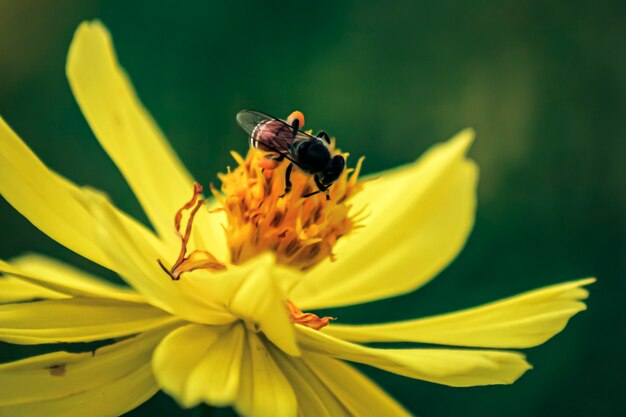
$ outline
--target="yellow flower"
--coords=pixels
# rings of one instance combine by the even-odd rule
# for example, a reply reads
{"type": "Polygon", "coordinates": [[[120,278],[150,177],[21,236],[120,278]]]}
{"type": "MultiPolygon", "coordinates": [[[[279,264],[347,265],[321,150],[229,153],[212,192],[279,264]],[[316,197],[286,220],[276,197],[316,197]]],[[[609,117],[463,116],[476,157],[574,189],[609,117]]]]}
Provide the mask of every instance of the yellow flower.
{"type": "Polygon", "coordinates": [[[311,179],[294,172],[294,190],[282,199],[282,165],[274,170],[260,170],[258,153],[252,150],[245,159],[236,155],[238,167],[221,176],[223,187],[202,205],[200,191],[140,103],[118,63],[107,31],[98,21],[80,25],[69,52],[67,72],[74,95],[96,137],[124,175],[151,221],[155,233],[115,208],[100,192],[76,185],[48,169],[4,122],[0,119],[0,191],[3,197],[41,231],[76,253],[120,275],[132,288],[116,286],[53,259],[30,254],[0,264],[0,302],[0,340],[18,344],[72,343],[114,339],[113,343],[87,353],[56,352],[0,365],[0,416],[118,416],[134,408],[162,389],[187,408],[203,403],[218,406],[232,405],[242,416],[402,416],[410,413],[344,360],[370,365],[405,376],[452,386],[511,384],[530,368],[522,354],[485,348],[526,348],[541,344],[562,330],[571,316],[585,309],[587,279],[564,283],[459,312],[396,323],[352,326],[313,315],[312,309],[363,303],[412,291],[427,283],[458,254],[473,224],[477,167],[464,156],[474,136],[469,130],[432,149],[418,161],[364,182],[357,182],[358,170],[344,173],[332,187],[329,202],[321,195],[299,198],[311,189],[311,179]],[[399,341],[465,347],[393,349],[368,347],[357,343],[399,341]]]}

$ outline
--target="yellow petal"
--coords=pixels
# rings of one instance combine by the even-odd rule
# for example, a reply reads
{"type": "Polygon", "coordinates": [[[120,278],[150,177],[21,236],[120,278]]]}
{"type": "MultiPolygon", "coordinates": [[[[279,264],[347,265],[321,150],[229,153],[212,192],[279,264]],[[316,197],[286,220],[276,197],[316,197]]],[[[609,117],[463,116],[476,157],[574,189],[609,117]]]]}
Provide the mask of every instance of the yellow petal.
{"type": "Polygon", "coordinates": [[[184,277],[185,283],[191,288],[193,293],[199,295],[203,299],[221,303],[227,306],[229,311],[238,318],[246,322],[248,326],[262,332],[273,343],[288,354],[298,356],[299,352],[294,331],[286,305],[287,298],[283,289],[290,285],[289,280],[297,280],[301,275],[275,264],[275,258],[270,254],[265,254],[254,258],[248,262],[235,267],[226,273],[213,274],[206,271],[195,271],[184,277]]]}
{"type": "MultiPolygon", "coordinates": [[[[94,241],[93,216],[84,204],[86,191],[48,169],[17,136],[0,117],[0,194],[17,210],[44,233],[71,250],[107,268],[117,272],[117,267],[94,241]]],[[[144,239],[156,242],[155,236],[139,223],[111,206],[126,227],[134,234],[139,235],[144,239]]]]}
{"type": "Polygon", "coordinates": [[[76,353],[58,352],[0,365],[0,384],[3,388],[0,392],[0,416],[23,417],[41,416],[58,417],[112,417],[126,413],[151,397],[158,389],[150,371],[149,363],[154,347],[163,335],[163,330],[151,332],[98,349],[94,352],[76,353]]]}
{"type": "Polygon", "coordinates": [[[176,318],[148,305],[103,299],[87,298],[73,298],[6,305],[0,305],[0,340],[13,343],[26,344],[34,344],[68,342],[85,342],[125,336],[153,329],[175,321],[176,318]]]}
{"type": "Polygon", "coordinates": [[[388,416],[400,417],[411,415],[404,408],[367,377],[349,365],[343,362],[324,355],[312,353],[305,353],[302,360],[315,376],[334,394],[353,417],[388,416]]]}
{"type": "Polygon", "coordinates": [[[353,205],[357,209],[364,207],[369,215],[363,222],[364,228],[339,240],[336,249],[337,260],[324,262],[312,270],[290,296],[299,307],[309,309],[354,304],[397,295],[411,291],[423,285],[441,271],[460,251],[473,225],[476,199],[477,168],[474,163],[465,159],[465,154],[473,138],[473,132],[466,129],[448,142],[434,147],[415,163],[388,173],[383,173],[380,178],[365,183],[363,191],[354,196],[353,205]]]}
{"type": "MultiPolygon", "coordinates": [[[[305,417],[353,417],[339,400],[335,392],[328,386],[319,379],[312,369],[308,366],[304,358],[293,358],[274,348],[268,346],[274,360],[289,381],[295,393],[298,405],[298,415],[305,417]]],[[[394,415],[392,414],[370,414],[373,415],[394,415]]],[[[306,357],[312,354],[305,354],[306,357]]]]}
{"type": "Polygon", "coordinates": [[[8,277],[4,278],[0,278],[0,304],[27,301],[38,299],[50,299],[67,298],[68,296],[58,292],[50,290],[34,284],[12,277],[8,277]]]}
{"type": "Polygon", "coordinates": [[[382,342],[401,341],[479,347],[506,348],[524,348],[536,346],[543,343],[561,331],[572,316],[586,308],[585,304],[579,300],[587,299],[588,293],[582,286],[593,283],[596,279],[584,279],[543,288],[471,309],[427,318],[394,323],[370,325],[333,325],[325,329],[326,333],[342,339],[359,342],[382,342]]]}
{"type": "MultiPolygon", "coordinates": [[[[11,260],[10,264],[0,260],[0,272],[17,277],[35,287],[39,287],[43,291],[47,291],[53,294],[61,294],[102,298],[109,298],[123,301],[145,303],[144,297],[129,288],[120,287],[59,261],[38,254],[29,254],[11,260]]],[[[58,297],[42,297],[46,298],[60,298],[58,297]]]]}
{"type": "Polygon", "coordinates": [[[510,384],[519,378],[530,366],[521,354],[501,351],[474,350],[428,349],[379,349],[366,347],[343,341],[306,327],[298,326],[298,335],[302,348],[314,352],[329,355],[339,359],[362,363],[404,376],[441,384],[460,387],[499,384],[510,384]]]}
{"type": "Polygon", "coordinates": [[[203,401],[214,406],[222,407],[233,404],[238,393],[241,370],[242,357],[245,341],[245,331],[242,324],[236,324],[220,335],[217,339],[206,351],[203,357],[189,374],[182,402],[188,407],[198,404],[203,401]]]}
{"type": "Polygon", "coordinates": [[[234,404],[245,416],[295,416],[295,400],[286,380],[270,357],[264,342],[254,333],[246,331],[240,322],[231,326],[211,326],[192,324],[177,329],[164,338],[156,350],[153,359],[153,367],[156,378],[163,390],[178,400],[179,404],[186,408],[193,407],[203,401],[216,406],[224,406],[234,404]]]}
{"type": "MultiPolygon", "coordinates": [[[[169,145],[158,127],[140,102],[128,78],[118,63],[110,35],[100,21],[82,23],[77,30],[69,52],[66,71],[75,98],[98,140],[116,164],[130,185],[160,236],[176,244],[179,240],[173,232],[173,221],[176,211],[191,197],[194,182],[169,145]]],[[[205,247],[218,258],[225,259],[227,248],[223,231],[219,223],[211,220],[206,211],[196,217],[196,227],[203,232],[205,247]]]]}
{"type": "Polygon", "coordinates": [[[286,296],[280,292],[277,284],[273,277],[271,268],[255,270],[243,281],[231,300],[230,305],[231,310],[247,321],[257,323],[260,331],[272,342],[288,354],[298,356],[299,352],[295,337],[293,325],[290,321],[286,303],[286,296]]]}
{"type": "Polygon", "coordinates": [[[156,349],[153,357],[152,364],[155,377],[162,389],[177,400],[183,407],[192,407],[198,403],[186,403],[186,394],[187,384],[190,375],[205,355],[207,351],[217,340],[224,330],[223,326],[207,326],[195,324],[190,324],[173,331],[164,338],[156,349]]]}
{"type": "Polygon", "coordinates": [[[75,252],[104,266],[111,268],[111,264],[99,248],[92,244],[93,238],[90,225],[91,217],[84,206],[77,201],[68,189],[58,181],[56,175],[52,174],[8,126],[0,117],[0,194],[17,210],[42,231],[52,238],[75,252]]]}
{"type": "Polygon", "coordinates": [[[264,342],[255,333],[247,332],[247,344],[243,357],[240,387],[235,408],[240,414],[249,417],[295,417],[297,412],[296,397],[288,381],[270,355],[264,342]]]}
{"type": "Polygon", "coordinates": [[[175,281],[159,267],[158,260],[166,261],[172,255],[163,247],[128,228],[119,214],[103,196],[94,192],[84,192],[83,201],[95,220],[91,226],[95,231],[94,245],[99,246],[115,264],[118,272],[126,282],[142,294],[153,305],[187,320],[207,324],[222,324],[232,322],[234,319],[224,306],[206,299],[195,293],[185,278],[175,281]]]}

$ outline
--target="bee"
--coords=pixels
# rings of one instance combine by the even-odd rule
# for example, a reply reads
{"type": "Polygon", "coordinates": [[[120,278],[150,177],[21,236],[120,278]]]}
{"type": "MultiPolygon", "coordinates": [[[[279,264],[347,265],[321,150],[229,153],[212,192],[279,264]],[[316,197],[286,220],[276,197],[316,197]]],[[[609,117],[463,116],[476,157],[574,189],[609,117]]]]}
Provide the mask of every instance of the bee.
{"type": "Polygon", "coordinates": [[[332,155],[329,135],[324,131],[320,131],[315,137],[299,130],[304,124],[304,115],[299,112],[293,112],[286,121],[258,111],[248,110],[242,110],[237,114],[236,119],[241,128],[249,135],[250,147],[274,154],[268,157],[274,161],[279,162],[285,159],[290,161],[285,173],[285,191],[281,198],[291,191],[291,174],[294,165],[305,174],[313,177],[318,190],[304,195],[305,198],[322,192],[326,192],[326,200],[330,199],[327,190],[339,177],[345,168],[345,158],[341,155],[332,155]]]}

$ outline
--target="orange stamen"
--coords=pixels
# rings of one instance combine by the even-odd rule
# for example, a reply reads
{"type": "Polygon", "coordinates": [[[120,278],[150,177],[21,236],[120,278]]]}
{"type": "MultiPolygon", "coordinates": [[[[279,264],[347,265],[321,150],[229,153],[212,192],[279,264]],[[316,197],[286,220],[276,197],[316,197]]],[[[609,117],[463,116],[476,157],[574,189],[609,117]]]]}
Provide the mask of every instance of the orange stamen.
{"type": "Polygon", "coordinates": [[[174,280],[179,280],[181,273],[198,269],[222,270],[226,267],[213,256],[213,255],[206,251],[202,250],[194,250],[187,256],[187,248],[191,235],[195,216],[204,203],[204,200],[200,198],[204,188],[198,183],[194,182],[193,197],[177,211],[174,219],[175,233],[181,240],[181,246],[178,257],[173,266],[168,270],[159,258],[157,261],[163,270],[174,280]],[[185,232],[181,234],[181,225],[184,212],[191,209],[185,228],[185,232]]]}
{"type": "Polygon", "coordinates": [[[267,170],[273,170],[277,168],[279,165],[281,163],[273,159],[266,157],[265,158],[261,158],[257,164],[260,168],[267,170]]]}
{"type": "Polygon", "coordinates": [[[178,237],[181,238],[181,247],[178,259],[175,264],[175,266],[180,264],[184,260],[187,250],[187,244],[189,240],[192,228],[193,220],[197,212],[204,202],[200,197],[204,188],[198,183],[194,181],[194,191],[191,200],[178,210],[175,216],[175,230],[178,237]],[[180,229],[182,218],[184,211],[189,209],[193,207],[188,219],[184,236],[181,234],[180,229]]]}
{"type": "MultiPolygon", "coordinates": [[[[362,162],[360,158],[354,169],[347,168],[329,189],[330,201],[322,194],[305,197],[317,189],[313,177],[295,170],[291,176],[292,190],[285,195],[285,174],[288,164],[285,160],[273,166],[275,162],[267,158],[265,153],[252,148],[245,158],[236,153],[232,154],[238,166],[219,175],[222,185],[219,191],[212,186],[211,191],[221,205],[227,219],[225,230],[233,265],[242,264],[260,253],[270,251],[276,254],[277,262],[303,271],[308,270],[327,258],[334,259],[333,248],[338,240],[359,226],[355,217],[363,207],[353,211],[350,198],[362,188],[357,180],[362,162]]],[[[332,153],[340,153],[334,146],[331,142],[332,153]]]]}
{"type": "Polygon", "coordinates": [[[320,317],[312,313],[304,313],[294,305],[291,301],[287,301],[287,306],[289,311],[291,322],[302,325],[311,328],[315,330],[319,330],[328,325],[332,321],[337,319],[333,317],[320,317]]]}

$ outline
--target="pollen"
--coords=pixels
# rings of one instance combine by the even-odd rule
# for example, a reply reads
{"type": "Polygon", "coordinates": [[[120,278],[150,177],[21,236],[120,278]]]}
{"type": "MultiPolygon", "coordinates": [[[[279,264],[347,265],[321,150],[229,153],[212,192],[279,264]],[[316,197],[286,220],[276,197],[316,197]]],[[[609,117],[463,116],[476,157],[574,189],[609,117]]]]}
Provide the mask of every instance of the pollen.
{"type": "MultiPolygon", "coordinates": [[[[285,172],[289,161],[277,162],[269,159],[265,153],[251,148],[245,158],[235,152],[231,153],[237,164],[235,168],[219,175],[222,185],[219,191],[212,187],[212,192],[221,204],[228,220],[225,230],[233,264],[240,264],[263,252],[270,251],[276,255],[277,262],[303,271],[308,270],[326,258],[334,259],[333,248],[339,239],[358,227],[358,219],[351,215],[350,197],[359,191],[361,185],[357,182],[363,158],[359,159],[354,169],[346,169],[328,191],[328,197],[323,193],[305,197],[317,189],[312,177],[295,169],[291,177],[292,189],[285,194],[285,172]]],[[[333,142],[331,149],[335,154],[333,142]]]]}

